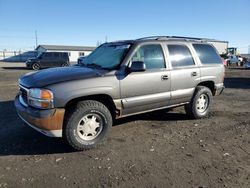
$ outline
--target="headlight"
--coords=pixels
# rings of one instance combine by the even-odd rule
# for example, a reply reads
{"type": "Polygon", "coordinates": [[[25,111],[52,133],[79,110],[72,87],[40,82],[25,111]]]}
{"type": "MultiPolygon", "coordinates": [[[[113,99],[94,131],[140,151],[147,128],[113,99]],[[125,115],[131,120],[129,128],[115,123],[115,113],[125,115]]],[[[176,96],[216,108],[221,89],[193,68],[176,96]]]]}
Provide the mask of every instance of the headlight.
{"type": "Polygon", "coordinates": [[[46,109],[49,108],[53,108],[53,94],[50,90],[44,89],[43,89],[34,88],[29,90],[28,100],[30,105],[34,107],[46,109]]]}

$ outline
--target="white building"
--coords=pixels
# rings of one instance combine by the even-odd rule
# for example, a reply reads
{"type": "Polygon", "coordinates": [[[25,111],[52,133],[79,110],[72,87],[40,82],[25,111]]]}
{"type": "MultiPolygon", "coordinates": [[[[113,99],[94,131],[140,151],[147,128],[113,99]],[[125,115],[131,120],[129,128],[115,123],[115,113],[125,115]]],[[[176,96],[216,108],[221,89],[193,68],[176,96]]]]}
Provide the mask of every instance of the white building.
{"type": "Polygon", "coordinates": [[[96,47],[84,46],[74,46],[50,45],[40,45],[36,48],[36,52],[37,50],[38,54],[44,52],[68,52],[69,56],[70,63],[71,62],[77,62],[78,57],[81,56],[85,56],[90,54],[96,47]]]}
{"type": "Polygon", "coordinates": [[[208,41],[207,42],[213,45],[217,50],[219,54],[223,54],[227,53],[228,43],[228,41],[223,41],[211,39],[204,39],[208,41]]]}

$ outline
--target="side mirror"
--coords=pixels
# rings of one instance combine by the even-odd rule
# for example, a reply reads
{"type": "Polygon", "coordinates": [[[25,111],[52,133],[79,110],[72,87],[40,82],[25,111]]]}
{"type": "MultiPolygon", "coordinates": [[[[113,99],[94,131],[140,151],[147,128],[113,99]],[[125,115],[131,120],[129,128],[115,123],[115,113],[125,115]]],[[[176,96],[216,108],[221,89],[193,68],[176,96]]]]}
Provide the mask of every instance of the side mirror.
{"type": "Polygon", "coordinates": [[[133,72],[142,72],[146,70],[146,66],[144,62],[140,61],[133,61],[131,64],[130,71],[133,72]]]}

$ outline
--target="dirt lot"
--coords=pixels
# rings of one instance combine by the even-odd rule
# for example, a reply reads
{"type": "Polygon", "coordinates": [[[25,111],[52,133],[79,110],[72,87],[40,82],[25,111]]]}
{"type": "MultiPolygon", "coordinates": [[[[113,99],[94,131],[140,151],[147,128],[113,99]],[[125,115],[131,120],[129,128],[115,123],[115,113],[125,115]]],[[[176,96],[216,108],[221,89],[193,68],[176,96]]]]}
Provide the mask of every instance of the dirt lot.
{"type": "Polygon", "coordinates": [[[89,151],[77,152],[71,150],[61,139],[45,137],[22,123],[17,116],[13,104],[13,100],[17,91],[17,80],[19,76],[27,72],[20,64],[0,63],[0,187],[198,187],[250,187],[250,70],[246,70],[234,68],[227,70],[225,84],[227,88],[221,96],[215,98],[211,113],[208,118],[200,120],[191,120],[186,116],[182,107],[173,110],[169,112],[162,111],[135,116],[117,121],[103,145],[89,151]]]}

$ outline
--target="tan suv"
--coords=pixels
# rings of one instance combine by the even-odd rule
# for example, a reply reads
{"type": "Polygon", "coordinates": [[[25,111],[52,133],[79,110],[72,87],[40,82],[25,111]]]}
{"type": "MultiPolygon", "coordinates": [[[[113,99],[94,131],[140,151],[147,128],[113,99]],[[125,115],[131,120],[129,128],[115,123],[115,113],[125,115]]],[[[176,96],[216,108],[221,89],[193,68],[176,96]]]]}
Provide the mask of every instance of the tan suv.
{"type": "Polygon", "coordinates": [[[22,120],[35,129],[48,136],[62,137],[73,147],[78,150],[87,149],[94,147],[103,140],[112,124],[115,119],[146,112],[183,105],[188,115],[193,118],[203,118],[208,114],[213,100],[213,96],[220,94],[224,88],[223,82],[224,78],[224,67],[218,54],[213,46],[199,39],[178,37],[150,37],[141,39],[113,42],[103,44],[93,52],[78,66],[60,68],[44,70],[32,73],[22,76],[19,80],[20,91],[16,97],[15,104],[18,113],[22,120]]]}

